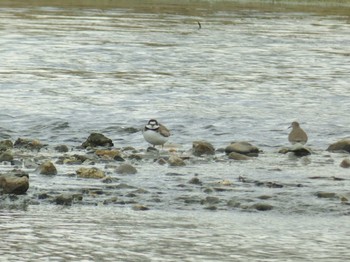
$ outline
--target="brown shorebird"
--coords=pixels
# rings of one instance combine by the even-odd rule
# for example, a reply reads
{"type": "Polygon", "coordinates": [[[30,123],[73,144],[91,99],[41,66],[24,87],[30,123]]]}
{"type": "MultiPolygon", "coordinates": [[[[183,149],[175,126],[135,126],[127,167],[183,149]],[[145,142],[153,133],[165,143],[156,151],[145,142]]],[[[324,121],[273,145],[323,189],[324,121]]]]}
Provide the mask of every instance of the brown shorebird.
{"type": "Polygon", "coordinates": [[[293,127],[292,128],[292,130],[290,133],[288,137],[288,139],[291,144],[295,144],[297,143],[304,144],[307,142],[308,138],[307,134],[305,132],[300,126],[298,122],[294,121],[289,128],[293,127]]]}

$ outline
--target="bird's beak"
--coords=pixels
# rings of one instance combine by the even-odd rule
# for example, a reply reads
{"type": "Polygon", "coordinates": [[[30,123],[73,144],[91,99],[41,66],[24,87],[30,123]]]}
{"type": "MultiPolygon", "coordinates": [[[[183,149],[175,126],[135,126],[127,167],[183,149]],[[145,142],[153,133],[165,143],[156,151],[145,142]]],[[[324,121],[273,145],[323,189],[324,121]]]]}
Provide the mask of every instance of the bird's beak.
{"type": "Polygon", "coordinates": [[[292,126],[291,124],[287,129],[291,128],[292,126]]]}

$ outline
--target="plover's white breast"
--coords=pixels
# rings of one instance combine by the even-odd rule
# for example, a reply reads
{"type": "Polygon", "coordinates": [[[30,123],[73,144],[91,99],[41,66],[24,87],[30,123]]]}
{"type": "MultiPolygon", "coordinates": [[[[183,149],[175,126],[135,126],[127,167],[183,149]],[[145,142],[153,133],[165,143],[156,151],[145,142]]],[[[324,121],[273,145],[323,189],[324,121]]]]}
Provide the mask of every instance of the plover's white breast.
{"type": "Polygon", "coordinates": [[[168,138],[160,134],[158,131],[154,130],[145,130],[144,132],[143,130],[143,135],[146,141],[152,145],[163,145],[166,141],[167,143],[168,138]]]}

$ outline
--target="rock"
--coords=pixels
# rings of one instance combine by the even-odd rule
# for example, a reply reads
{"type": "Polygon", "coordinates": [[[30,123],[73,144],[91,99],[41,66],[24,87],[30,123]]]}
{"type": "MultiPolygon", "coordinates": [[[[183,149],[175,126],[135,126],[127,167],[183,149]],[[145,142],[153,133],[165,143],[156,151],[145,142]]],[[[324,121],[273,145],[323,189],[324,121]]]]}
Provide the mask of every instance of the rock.
{"type": "Polygon", "coordinates": [[[32,150],[39,150],[44,146],[39,140],[24,138],[19,138],[15,141],[14,146],[16,148],[20,148],[32,150]]]}
{"type": "Polygon", "coordinates": [[[327,151],[336,152],[341,152],[345,151],[349,153],[350,153],[350,138],[346,138],[330,145],[327,149],[327,151]]]}
{"type": "Polygon", "coordinates": [[[66,145],[59,145],[54,148],[57,152],[64,153],[68,152],[69,150],[68,146],[66,145]]]}
{"type": "Polygon", "coordinates": [[[96,150],[95,153],[97,156],[105,158],[114,159],[118,157],[121,157],[121,155],[120,151],[116,150],[105,150],[99,149],[101,150],[96,150]]]}
{"type": "Polygon", "coordinates": [[[54,198],[54,202],[58,205],[62,205],[71,206],[74,200],[82,200],[83,198],[81,194],[72,194],[64,193],[59,195],[54,198]]]}
{"type": "Polygon", "coordinates": [[[55,175],[57,174],[57,170],[55,166],[52,162],[48,160],[43,163],[38,167],[38,171],[40,174],[47,175],[55,175]]]}
{"type": "Polygon", "coordinates": [[[11,140],[4,140],[0,141],[0,152],[2,151],[6,151],[13,148],[13,144],[11,140]]]}
{"type": "Polygon", "coordinates": [[[202,183],[198,177],[194,177],[190,179],[189,183],[192,184],[198,185],[202,185],[202,183]]]}
{"type": "Polygon", "coordinates": [[[184,161],[184,160],[179,157],[175,155],[171,155],[168,160],[169,165],[172,166],[184,166],[186,165],[184,161]]]}
{"type": "Polygon", "coordinates": [[[309,155],[312,153],[310,149],[299,143],[297,143],[292,146],[288,148],[283,148],[279,150],[279,153],[285,154],[291,152],[296,156],[299,157],[301,157],[309,155]]]}
{"type": "Polygon", "coordinates": [[[216,204],[220,202],[220,199],[218,197],[208,196],[206,198],[201,200],[201,204],[216,204]]]}
{"type": "Polygon", "coordinates": [[[13,161],[14,158],[12,152],[8,151],[6,151],[0,154],[0,162],[9,162],[13,161]]]}
{"type": "Polygon", "coordinates": [[[150,209],[146,206],[139,204],[137,204],[133,206],[132,209],[136,211],[146,211],[150,209]]]}
{"type": "Polygon", "coordinates": [[[76,172],[78,176],[78,177],[83,178],[93,178],[98,179],[103,178],[105,177],[105,173],[101,170],[97,168],[93,167],[93,168],[80,167],[76,172]]]}
{"type": "Polygon", "coordinates": [[[12,194],[25,194],[27,191],[29,187],[29,177],[24,175],[24,176],[19,177],[10,175],[10,176],[5,175],[1,175],[0,178],[0,189],[2,189],[3,193],[12,194]]]}
{"type": "Polygon", "coordinates": [[[225,153],[228,155],[233,152],[234,152],[245,155],[252,156],[258,156],[259,152],[259,149],[255,146],[247,142],[235,142],[233,143],[232,143],[228,146],[225,149],[225,153]]]}
{"type": "Polygon", "coordinates": [[[160,158],[155,161],[160,165],[164,165],[168,162],[163,158],[160,158]]]}
{"type": "Polygon", "coordinates": [[[265,203],[257,203],[253,205],[250,207],[259,211],[268,211],[273,209],[273,206],[269,204],[265,203]]]}
{"type": "Polygon", "coordinates": [[[135,174],[137,173],[137,169],[130,164],[124,163],[120,165],[116,170],[117,173],[120,174],[125,174],[123,175],[131,174],[135,174]]]}
{"type": "Polygon", "coordinates": [[[229,153],[228,157],[229,159],[238,160],[249,160],[252,158],[246,155],[235,152],[230,152],[232,153],[229,153]]]}
{"type": "Polygon", "coordinates": [[[105,147],[109,147],[113,146],[113,144],[112,140],[104,136],[103,134],[99,133],[92,133],[82,145],[82,147],[86,148],[89,147],[99,147],[97,146],[105,147]]]}
{"type": "Polygon", "coordinates": [[[214,155],[215,153],[215,149],[211,143],[204,141],[194,141],[192,144],[192,151],[193,155],[197,156],[208,155],[214,155]]]}
{"type": "Polygon", "coordinates": [[[341,167],[346,168],[350,168],[350,159],[348,158],[347,158],[343,160],[340,164],[341,167]]]}
{"type": "Polygon", "coordinates": [[[336,196],[336,194],[332,192],[317,192],[316,195],[318,198],[335,198],[336,196]]]}

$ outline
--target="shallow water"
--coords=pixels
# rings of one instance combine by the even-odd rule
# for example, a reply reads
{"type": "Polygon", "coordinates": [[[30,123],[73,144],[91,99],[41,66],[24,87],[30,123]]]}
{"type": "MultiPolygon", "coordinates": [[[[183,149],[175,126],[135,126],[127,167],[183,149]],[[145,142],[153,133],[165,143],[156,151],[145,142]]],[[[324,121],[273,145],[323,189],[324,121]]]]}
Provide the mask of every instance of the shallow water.
{"type": "MultiPolygon", "coordinates": [[[[133,176],[118,176],[112,168],[118,164],[102,162],[95,164],[119,181],[108,185],[95,181],[80,179],[70,175],[76,171],[76,166],[58,165],[59,175],[46,179],[27,166],[23,168],[30,176],[31,185],[27,195],[12,199],[2,199],[0,214],[0,236],[5,244],[0,249],[3,261],[33,260],[72,261],[278,261],[344,261],[350,254],[347,248],[350,242],[348,220],[350,206],[340,200],[349,197],[349,170],[340,168],[338,163],[349,154],[337,154],[324,151],[329,144],[349,135],[350,120],[347,116],[350,106],[350,34],[349,17],[342,12],[290,11],[278,6],[229,5],[225,8],[208,4],[188,6],[171,5],[129,6],[124,2],[120,6],[8,5],[1,6],[0,37],[0,138],[15,140],[19,137],[37,138],[50,146],[38,153],[36,159],[56,159],[61,155],[49,148],[63,143],[72,148],[72,155],[91,132],[101,132],[113,140],[116,147],[133,146],[139,151],[148,147],[139,130],[153,116],[172,130],[170,145],[181,153],[190,150],[192,141],[202,139],[209,141],[217,148],[224,147],[231,141],[246,140],[258,146],[263,152],[257,159],[243,163],[226,160],[219,151],[216,158],[198,159],[183,167],[172,168],[147,161],[133,162],[139,173],[133,176]],[[297,119],[309,135],[308,145],[315,151],[311,156],[299,159],[277,153],[280,147],[287,146],[288,125],[297,119]],[[34,196],[47,192],[51,194],[79,192],[84,189],[93,192],[84,196],[84,204],[75,203],[70,207],[60,207],[43,200],[32,201],[34,196]],[[255,211],[251,206],[261,202],[271,204],[274,210],[263,212],[255,211]],[[143,212],[131,210],[134,203],[145,204],[150,210],[143,212]],[[334,198],[318,198],[317,192],[336,193],[334,198]],[[187,183],[196,175],[204,184],[194,185],[187,183]],[[214,197],[219,201],[211,203],[208,197],[214,197]],[[284,186],[276,189],[271,182],[284,186]],[[120,190],[120,183],[130,186],[120,190]],[[239,181],[241,175],[247,182],[239,181]]],[[[12,169],[8,163],[0,163],[0,173],[12,169]]]]}

